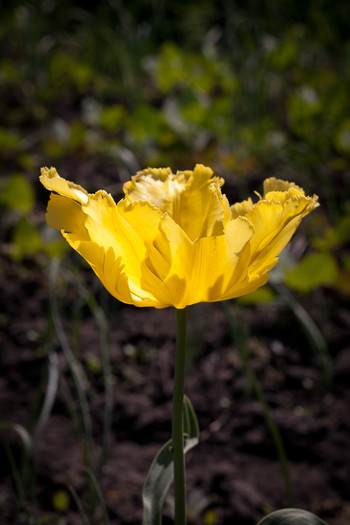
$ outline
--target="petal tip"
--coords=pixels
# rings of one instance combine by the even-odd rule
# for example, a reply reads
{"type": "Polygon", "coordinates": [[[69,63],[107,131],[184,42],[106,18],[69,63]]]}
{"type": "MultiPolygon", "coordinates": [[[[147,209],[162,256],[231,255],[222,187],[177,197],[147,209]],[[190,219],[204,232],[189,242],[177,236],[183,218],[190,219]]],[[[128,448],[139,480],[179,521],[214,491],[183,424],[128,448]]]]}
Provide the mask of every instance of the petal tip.
{"type": "Polygon", "coordinates": [[[48,167],[41,167],[41,174],[39,178],[40,182],[44,185],[45,188],[58,194],[72,199],[78,202],[83,205],[87,204],[89,200],[89,195],[86,190],[79,185],[72,182],[68,181],[60,176],[57,171],[54,167],[46,168],[48,167]]]}

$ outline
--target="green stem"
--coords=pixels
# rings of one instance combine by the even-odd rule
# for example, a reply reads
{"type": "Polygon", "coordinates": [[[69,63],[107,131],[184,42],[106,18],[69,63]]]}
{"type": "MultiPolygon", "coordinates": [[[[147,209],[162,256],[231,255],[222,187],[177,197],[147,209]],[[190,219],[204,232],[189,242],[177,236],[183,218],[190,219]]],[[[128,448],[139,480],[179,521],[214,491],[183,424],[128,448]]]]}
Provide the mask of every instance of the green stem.
{"type": "Polygon", "coordinates": [[[174,478],[175,500],[175,525],[186,525],[186,486],[185,473],[183,423],[183,407],[185,374],[185,360],[186,338],[187,312],[186,309],[176,310],[177,316],[177,330],[174,383],[172,421],[172,440],[174,463],[174,478]]]}

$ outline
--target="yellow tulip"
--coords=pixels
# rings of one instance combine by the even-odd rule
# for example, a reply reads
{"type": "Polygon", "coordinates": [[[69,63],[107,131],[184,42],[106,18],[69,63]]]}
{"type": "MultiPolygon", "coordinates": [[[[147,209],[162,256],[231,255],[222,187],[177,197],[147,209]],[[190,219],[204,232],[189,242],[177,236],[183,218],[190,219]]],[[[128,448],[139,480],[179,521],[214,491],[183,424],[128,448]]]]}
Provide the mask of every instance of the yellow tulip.
{"type": "Polygon", "coordinates": [[[54,168],[42,168],[40,180],[45,187],[52,192],[46,215],[48,225],[59,230],[71,246],[85,258],[108,291],[120,301],[138,306],[152,306],[158,308],[173,306],[179,309],[199,302],[218,301],[241,296],[255,290],[267,282],[270,270],[277,264],[279,254],[288,242],[303,218],[317,206],[317,196],[306,196],[303,189],[292,183],[270,178],[264,181],[264,193],[255,204],[249,199],[231,206],[221,190],[224,180],[214,176],[210,168],[198,164],[193,171],[180,171],[173,175],[169,168],[154,169],[149,168],[136,174],[124,187],[125,197],[116,204],[110,194],[102,190],[90,194],[80,186],[61,178],[54,168]]]}

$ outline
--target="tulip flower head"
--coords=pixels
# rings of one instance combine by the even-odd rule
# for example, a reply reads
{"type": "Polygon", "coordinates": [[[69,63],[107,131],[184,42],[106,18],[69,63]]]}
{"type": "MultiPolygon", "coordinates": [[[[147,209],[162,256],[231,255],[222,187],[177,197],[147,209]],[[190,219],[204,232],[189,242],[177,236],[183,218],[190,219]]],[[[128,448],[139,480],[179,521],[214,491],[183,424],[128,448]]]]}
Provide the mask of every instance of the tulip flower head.
{"type": "Polygon", "coordinates": [[[316,196],[306,196],[303,189],[294,184],[273,178],[265,179],[263,196],[255,203],[250,199],[230,206],[227,197],[220,191],[225,180],[214,176],[210,168],[198,164],[193,171],[179,171],[174,175],[169,168],[149,168],[138,173],[123,186],[125,197],[116,203],[110,194],[102,190],[90,194],[80,186],[61,178],[54,168],[42,168],[40,180],[51,193],[46,216],[48,225],[59,230],[71,246],[85,258],[108,291],[120,301],[137,306],[152,306],[158,308],[173,306],[180,309],[195,303],[219,301],[241,296],[253,291],[266,283],[269,277],[268,273],[277,263],[279,254],[291,238],[302,219],[318,205],[316,196]]]}

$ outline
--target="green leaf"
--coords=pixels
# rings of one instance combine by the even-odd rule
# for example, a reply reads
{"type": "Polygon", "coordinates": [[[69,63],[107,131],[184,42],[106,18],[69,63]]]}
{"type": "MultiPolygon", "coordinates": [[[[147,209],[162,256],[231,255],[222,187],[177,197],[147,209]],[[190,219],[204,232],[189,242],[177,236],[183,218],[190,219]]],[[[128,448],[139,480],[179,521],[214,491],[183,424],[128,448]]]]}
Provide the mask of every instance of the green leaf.
{"type": "Polygon", "coordinates": [[[57,258],[61,259],[68,251],[70,247],[69,246],[67,242],[63,239],[58,239],[54,241],[52,241],[44,246],[44,249],[47,254],[52,258],[57,258]]]}
{"type": "Polygon", "coordinates": [[[184,422],[184,430],[185,444],[184,448],[185,452],[186,452],[198,444],[199,434],[199,428],[198,423],[194,409],[188,397],[184,395],[184,404],[183,408],[184,422]]]}
{"type": "Polygon", "coordinates": [[[273,512],[259,521],[258,525],[328,525],[319,518],[313,514],[307,511],[301,509],[287,508],[288,509],[283,509],[273,512]]]}
{"type": "Polygon", "coordinates": [[[13,250],[12,255],[16,258],[20,258],[27,255],[32,255],[39,251],[42,247],[42,243],[40,235],[38,229],[30,222],[24,217],[21,217],[14,229],[12,235],[13,250]]]}
{"type": "Polygon", "coordinates": [[[114,133],[120,131],[125,123],[127,119],[127,113],[122,105],[115,105],[108,107],[104,108],[101,114],[100,119],[101,127],[105,130],[114,133]]]}
{"type": "Polygon", "coordinates": [[[5,153],[16,148],[20,142],[20,138],[18,134],[4,127],[0,127],[0,152],[5,153]]]}
{"type": "Polygon", "coordinates": [[[71,123],[70,130],[69,142],[71,147],[77,149],[83,146],[85,142],[86,134],[86,126],[80,121],[77,120],[71,123]]]}
{"type": "MultiPolygon", "coordinates": [[[[172,483],[174,474],[173,469],[173,456],[171,448],[171,439],[159,451],[153,461],[148,473],[143,490],[143,507],[144,509],[142,525],[161,525],[162,517],[162,511],[166,496],[172,483]]],[[[183,408],[184,420],[184,449],[185,453],[197,445],[199,438],[199,429],[197,419],[192,404],[185,395],[183,408]]]]}
{"type": "Polygon", "coordinates": [[[257,290],[239,298],[239,303],[246,304],[265,304],[273,302],[275,296],[273,291],[269,288],[265,286],[257,290]]]}
{"type": "Polygon", "coordinates": [[[334,138],[335,145],[339,151],[345,153],[349,153],[350,151],[350,119],[346,119],[340,126],[336,134],[335,135],[335,140],[334,138]]]}
{"type": "Polygon", "coordinates": [[[32,186],[25,176],[21,174],[13,174],[6,182],[1,192],[0,203],[9,209],[18,211],[22,213],[27,213],[31,211],[33,207],[35,198],[32,186]]]}
{"type": "Polygon", "coordinates": [[[141,104],[134,110],[132,117],[129,118],[128,125],[129,129],[132,134],[133,138],[137,143],[141,143],[146,140],[160,138],[167,128],[167,126],[161,113],[150,106],[146,104],[141,104]]]}
{"type": "Polygon", "coordinates": [[[297,266],[298,267],[286,273],[286,284],[292,288],[302,292],[307,293],[313,290],[317,287],[326,284],[333,284],[337,278],[338,272],[337,264],[333,256],[327,253],[313,253],[303,258],[297,266]]]}

